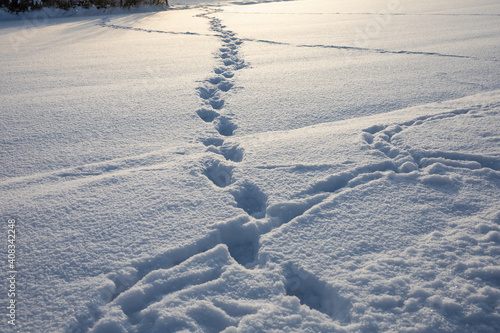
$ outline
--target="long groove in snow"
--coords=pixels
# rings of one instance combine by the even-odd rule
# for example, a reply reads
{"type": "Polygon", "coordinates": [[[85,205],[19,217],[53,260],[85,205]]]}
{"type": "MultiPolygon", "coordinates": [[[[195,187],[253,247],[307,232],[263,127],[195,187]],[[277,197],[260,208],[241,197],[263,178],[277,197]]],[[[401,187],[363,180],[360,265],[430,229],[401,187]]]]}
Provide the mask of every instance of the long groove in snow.
{"type": "MultiPolygon", "coordinates": [[[[365,16],[367,15],[372,16],[377,15],[381,15],[381,13],[373,12],[334,12],[330,13],[312,12],[307,13],[279,12],[244,12],[232,11],[231,14],[238,14],[261,15],[300,15],[298,16],[307,15],[333,15],[337,16],[346,15],[361,15],[365,16]]],[[[474,14],[434,13],[396,13],[384,12],[383,15],[386,16],[473,16],[500,17],[500,14],[479,14],[481,13],[474,14]]]]}
{"type": "MultiPolygon", "coordinates": [[[[452,54],[445,54],[437,52],[400,50],[389,50],[377,48],[368,48],[352,46],[340,45],[312,44],[292,44],[290,43],[263,39],[247,38],[242,37],[238,40],[273,45],[283,45],[301,48],[312,48],[335,49],[352,51],[371,52],[381,54],[413,55],[419,55],[441,57],[457,58],[477,60],[483,60],[496,62],[499,60],[495,58],[488,58],[484,59],[476,57],[452,54]]],[[[180,35],[205,36],[214,37],[220,37],[224,38],[226,36],[224,31],[218,31],[214,34],[203,34],[192,32],[183,32],[167,31],[148,29],[110,24],[103,22],[100,25],[104,27],[136,31],[140,31],[150,33],[156,33],[180,35]]]]}
{"type": "Polygon", "coordinates": [[[478,59],[478,58],[467,56],[449,54],[445,54],[434,52],[412,51],[400,50],[402,51],[396,51],[381,49],[367,48],[347,46],[327,45],[322,45],[320,44],[316,45],[312,45],[304,44],[302,45],[297,45],[297,47],[318,48],[324,48],[341,49],[359,51],[367,51],[384,54],[386,53],[393,54],[421,55],[430,56],[448,57],[455,58],[478,59]]]}
{"type": "Polygon", "coordinates": [[[111,24],[107,24],[103,18],[103,22],[100,23],[100,26],[109,28],[125,30],[144,32],[151,33],[167,34],[178,35],[185,35],[200,36],[213,37],[216,35],[210,34],[204,34],[193,32],[185,31],[187,32],[165,31],[161,30],[147,29],[135,27],[126,26],[111,24]]]}

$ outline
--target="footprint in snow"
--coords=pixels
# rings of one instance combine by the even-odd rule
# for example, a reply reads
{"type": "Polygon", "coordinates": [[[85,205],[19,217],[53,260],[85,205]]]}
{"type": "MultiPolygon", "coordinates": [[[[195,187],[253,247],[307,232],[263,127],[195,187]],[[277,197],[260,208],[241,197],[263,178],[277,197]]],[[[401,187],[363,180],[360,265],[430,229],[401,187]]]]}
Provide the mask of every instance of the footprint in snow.
{"type": "Polygon", "coordinates": [[[205,176],[214,183],[217,187],[225,187],[231,184],[232,182],[233,167],[231,166],[225,165],[219,161],[216,160],[207,162],[204,171],[205,176]]]}
{"type": "Polygon", "coordinates": [[[215,128],[221,135],[226,136],[232,136],[237,127],[235,123],[234,124],[230,118],[223,116],[220,117],[216,118],[214,122],[215,128]]]}
{"type": "Polygon", "coordinates": [[[215,111],[203,108],[200,109],[196,111],[196,112],[201,119],[206,122],[211,122],[220,115],[216,112],[215,111]]]}

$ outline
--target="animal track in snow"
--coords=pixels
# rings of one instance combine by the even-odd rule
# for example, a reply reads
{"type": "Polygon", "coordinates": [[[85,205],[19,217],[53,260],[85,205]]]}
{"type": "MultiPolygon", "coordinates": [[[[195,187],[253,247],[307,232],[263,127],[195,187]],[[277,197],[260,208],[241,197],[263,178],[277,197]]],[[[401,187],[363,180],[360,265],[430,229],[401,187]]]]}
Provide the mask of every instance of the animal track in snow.
{"type": "Polygon", "coordinates": [[[204,170],[204,174],[218,187],[226,187],[232,183],[232,171],[234,167],[222,164],[220,161],[212,161],[208,162],[204,170]]]}
{"type": "Polygon", "coordinates": [[[229,68],[225,67],[217,67],[213,69],[214,73],[224,76],[226,78],[231,78],[235,75],[234,74],[229,68]]]}
{"type": "Polygon", "coordinates": [[[164,296],[181,290],[193,285],[193,280],[198,285],[204,284],[220,277],[221,270],[214,267],[207,267],[208,269],[204,271],[196,271],[186,272],[179,278],[170,278],[165,270],[159,270],[153,271],[147,275],[132,289],[119,295],[114,302],[121,307],[122,311],[129,317],[132,324],[137,324],[138,322],[134,315],[145,308],[149,305],[160,300],[164,296]]]}
{"type": "Polygon", "coordinates": [[[500,161],[493,157],[456,152],[431,151],[412,149],[405,149],[395,146],[392,142],[393,136],[411,127],[446,118],[450,118],[464,115],[476,110],[476,108],[469,109],[460,109],[435,115],[418,117],[418,118],[404,123],[387,126],[383,125],[374,125],[364,130],[362,136],[365,142],[372,148],[380,151],[394,162],[399,172],[406,173],[424,168],[434,163],[439,163],[450,166],[468,169],[476,169],[486,167],[500,172],[500,161]]]}
{"type": "Polygon", "coordinates": [[[232,195],[233,195],[236,201],[238,207],[242,209],[248,214],[253,217],[259,219],[264,218],[266,211],[267,196],[255,185],[250,183],[245,183],[237,189],[232,191],[232,195]]]}
{"type": "Polygon", "coordinates": [[[211,88],[198,88],[200,92],[200,96],[204,99],[210,99],[214,97],[219,96],[219,92],[227,92],[232,88],[234,84],[228,80],[224,75],[219,75],[217,76],[211,77],[206,80],[207,83],[216,86],[211,88]]]}
{"type": "Polygon", "coordinates": [[[120,293],[114,300],[109,303],[104,312],[104,317],[89,327],[91,333],[128,332],[178,331],[179,328],[193,332],[219,332],[230,326],[238,326],[239,321],[245,316],[256,313],[259,309],[259,301],[254,303],[255,293],[251,288],[238,291],[239,299],[233,301],[224,296],[225,291],[219,291],[224,288],[226,283],[235,284],[242,280],[255,278],[241,267],[235,268],[227,248],[223,245],[215,245],[210,249],[196,254],[182,262],[170,267],[152,269],[128,289],[120,293]],[[175,310],[165,312],[170,306],[175,310]],[[215,297],[215,291],[222,297],[215,297]],[[197,302],[191,302],[192,298],[196,298],[197,302]]]}
{"type": "Polygon", "coordinates": [[[208,102],[211,107],[216,110],[221,110],[224,105],[224,100],[216,96],[217,97],[212,97],[208,102]]]}
{"type": "Polygon", "coordinates": [[[238,144],[228,143],[224,143],[224,140],[217,138],[208,138],[201,141],[209,148],[207,150],[212,152],[223,156],[227,160],[235,162],[240,162],[243,160],[244,150],[238,144]]]}
{"type": "Polygon", "coordinates": [[[198,87],[199,95],[202,99],[207,100],[209,100],[218,96],[218,92],[217,88],[211,87],[210,88],[204,87],[198,87]]]}
{"type": "Polygon", "coordinates": [[[218,232],[221,242],[228,247],[229,252],[236,262],[243,266],[253,263],[256,259],[258,244],[260,233],[256,225],[250,222],[249,216],[240,216],[236,218],[222,223],[217,224],[212,228],[218,232]]]}
{"type": "Polygon", "coordinates": [[[387,54],[396,54],[417,55],[432,56],[445,57],[458,58],[473,59],[477,59],[477,58],[469,56],[456,55],[450,54],[445,54],[434,52],[409,51],[404,50],[396,51],[382,49],[378,49],[359,47],[348,46],[330,45],[319,45],[321,44],[314,45],[304,44],[302,45],[296,45],[296,47],[315,48],[337,49],[341,50],[362,51],[378,53],[387,54]]]}
{"type": "Polygon", "coordinates": [[[219,138],[206,138],[201,140],[204,145],[207,146],[212,146],[219,147],[223,145],[224,141],[223,139],[219,138]]]}
{"type": "Polygon", "coordinates": [[[202,108],[197,111],[196,112],[200,118],[206,122],[211,122],[220,115],[220,114],[213,110],[202,108]]]}
{"type": "Polygon", "coordinates": [[[393,171],[397,171],[397,168],[393,161],[390,160],[363,166],[357,167],[351,170],[338,173],[330,176],[323,180],[318,181],[310,186],[307,190],[300,192],[297,196],[320,193],[322,192],[333,193],[343,189],[353,187],[359,185],[364,180],[366,182],[370,180],[370,176],[374,177],[383,176],[382,172],[393,171]]]}
{"type": "Polygon", "coordinates": [[[222,80],[217,86],[220,91],[225,92],[229,91],[233,86],[233,83],[230,82],[226,80],[222,80]]]}
{"type": "Polygon", "coordinates": [[[230,118],[223,116],[219,116],[221,117],[217,117],[214,121],[216,130],[222,135],[225,136],[232,136],[234,131],[236,130],[237,126],[238,125],[234,124],[230,118]]]}
{"type": "Polygon", "coordinates": [[[224,156],[226,160],[230,160],[234,162],[241,162],[243,159],[244,150],[237,144],[224,144],[219,148],[220,154],[224,156]]]}
{"type": "Polygon", "coordinates": [[[210,83],[216,85],[221,82],[222,78],[221,76],[214,76],[216,77],[212,77],[206,80],[210,83]]]}

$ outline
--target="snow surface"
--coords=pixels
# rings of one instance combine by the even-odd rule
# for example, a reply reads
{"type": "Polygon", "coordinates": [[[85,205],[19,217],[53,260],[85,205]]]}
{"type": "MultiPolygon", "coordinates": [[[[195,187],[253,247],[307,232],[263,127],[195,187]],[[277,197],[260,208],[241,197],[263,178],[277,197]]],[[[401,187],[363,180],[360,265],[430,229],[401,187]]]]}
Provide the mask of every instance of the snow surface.
{"type": "Polygon", "coordinates": [[[500,41],[500,6],[494,1],[344,1],[306,0],[258,4],[207,5],[203,2],[177,2],[170,11],[0,21],[1,176],[1,218],[17,217],[18,320],[14,331],[3,322],[0,331],[42,332],[496,332],[500,331],[500,86],[498,58],[500,41]]]}

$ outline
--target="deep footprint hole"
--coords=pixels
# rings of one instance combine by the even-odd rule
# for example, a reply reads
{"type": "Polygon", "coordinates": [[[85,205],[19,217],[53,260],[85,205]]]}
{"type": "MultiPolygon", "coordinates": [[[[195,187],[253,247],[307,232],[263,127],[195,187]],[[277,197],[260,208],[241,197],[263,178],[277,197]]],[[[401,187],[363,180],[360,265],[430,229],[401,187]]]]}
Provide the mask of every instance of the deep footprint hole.
{"type": "Polygon", "coordinates": [[[215,74],[220,74],[224,73],[227,69],[228,68],[220,67],[216,67],[218,68],[214,68],[214,70],[213,70],[215,74]]]}
{"type": "Polygon", "coordinates": [[[248,267],[249,264],[253,264],[256,260],[258,249],[260,234],[255,224],[251,223],[248,216],[240,216],[232,220],[217,225],[216,228],[219,232],[222,243],[227,245],[230,254],[233,259],[240,264],[248,267]]]}
{"type": "Polygon", "coordinates": [[[225,144],[220,147],[220,153],[227,159],[225,160],[230,160],[234,162],[241,162],[243,159],[244,149],[240,147],[236,144],[232,145],[230,144],[225,144]]]}
{"type": "Polygon", "coordinates": [[[236,190],[232,192],[232,196],[233,195],[237,204],[237,207],[242,209],[249,215],[257,219],[260,219],[265,217],[267,202],[267,197],[255,184],[246,183],[236,190]]]}
{"type": "Polygon", "coordinates": [[[214,97],[209,100],[209,104],[213,107],[212,108],[217,110],[222,109],[222,108],[224,104],[224,100],[217,98],[219,97],[214,97]]]}
{"type": "Polygon", "coordinates": [[[207,81],[211,84],[215,85],[218,84],[222,81],[222,77],[218,76],[214,76],[214,77],[209,78],[207,81]]]}
{"type": "Polygon", "coordinates": [[[200,87],[198,88],[199,94],[199,96],[203,99],[207,100],[215,97],[217,92],[217,88],[210,88],[200,87]]]}
{"type": "Polygon", "coordinates": [[[211,122],[220,115],[216,112],[215,111],[203,108],[196,111],[196,112],[201,119],[206,122],[211,122]]]}
{"type": "Polygon", "coordinates": [[[233,167],[222,164],[220,161],[213,161],[206,163],[204,171],[205,176],[213,182],[216,186],[221,187],[225,187],[231,184],[232,182],[233,167]]]}
{"type": "Polygon", "coordinates": [[[201,140],[201,142],[206,146],[212,146],[219,147],[223,145],[224,141],[223,139],[219,138],[206,138],[201,140]]]}
{"type": "Polygon", "coordinates": [[[215,120],[215,127],[216,129],[221,135],[226,136],[232,136],[234,132],[237,128],[237,124],[233,123],[231,119],[227,117],[221,116],[215,120]]]}
{"type": "Polygon", "coordinates": [[[235,64],[235,61],[230,58],[225,58],[227,59],[223,59],[223,64],[226,66],[230,66],[235,64]]]}
{"type": "Polygon", "coordinates": [[[218,89],[224,92],[226,92],[230,90],[233,86],[233,84],[231,82],[227,81],[223,81],[218,84],[218,89]]]}

